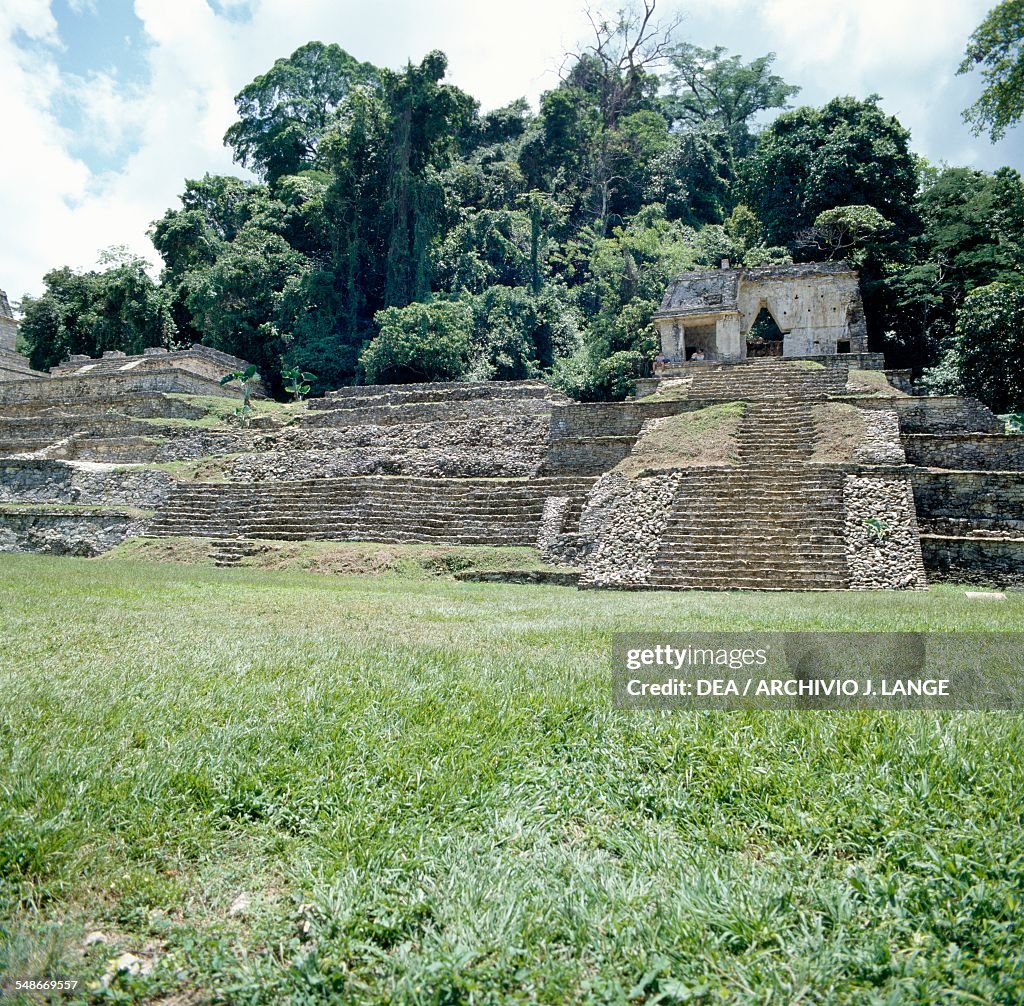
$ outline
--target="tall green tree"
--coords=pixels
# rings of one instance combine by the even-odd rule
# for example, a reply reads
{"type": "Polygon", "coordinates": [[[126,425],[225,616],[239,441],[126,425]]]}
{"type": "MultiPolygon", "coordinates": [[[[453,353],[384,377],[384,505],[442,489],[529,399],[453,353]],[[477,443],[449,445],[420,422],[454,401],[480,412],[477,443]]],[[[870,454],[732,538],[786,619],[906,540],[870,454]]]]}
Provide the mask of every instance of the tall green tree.
{"type": "Polygon", "coordinates": [[[926,383],[935,391],[967,394],[977,397],[997,413],[1024,412],[1024,284],[994,283],[974,290],[965,298],[958,314],[954,338],[939,366],[926,375],[926,383]]]}
{"type": "Polygon", "coordinates": [[[409,63],[402,73],[384,73],[384,89],[389,118],[389,160],[385,205],[388,218],[387,265],[384,298],[385,306],[401,306],[430,295],[430,254],[445,209],[444,190],[439,173],[449,163],[461,135],[471,127],[476,110],[476,101],[454,86],[441,83],[448,65],[443,53],[435,51],[428,54],[418,66],[409,63]]]}
{"type": "Polygon", "coordinates": [[[839,206],[860,205],[872,207],[893,224],[893,239],[907,238],[916,228],[915,198],[917,187],[917,165],[909,146],[910,134],[897,120],[881,111],[877,95],[862,101],[848,97],[835,99],[820,109],[804,107],[779,115],[760,137],[756,150],[741,166],[743,200],[755,210],[765,226],[769,244],[789,245],[800,231],[811,226],[819,213],[839,206]]]}
{"type": "Polygon", "coordinates": [[[734,157],[744,157],[752,150],[751,120],[760,112],[788,107],[789,99],[798,94],[801,88],[787,83],[772,70],[776,56],[771,52],[746,64],[739,55],[727,56],[728,50],[720,46],[709,49],[686,43],[673,47],[668,59],[667,94],[662,100],[662,108],[675,124],[688,129],[712,126],[721,130],[728,136],[734,157]]]}
{"type": "Polygon", "coordinates": [[[992,9],[970,38],[958,73],[963,74],[979,69],[985,85],[980,98],[964,112],[964,119],[972,125],[975,135],[988,131],[993,142],[997,141],[1024,116],[1024,0],[1004,0],[992,9]]]}
{"type": "Polygon", "coordinates": [[[239,119],[225,132],[224,143],[233,149],[235,161],[253,170],[270,183],[282,177],[316,165],[321,141],[331,128],[337,125],[339,109],[352,89],[359,86],[378,86],[380,71],[371,64],[359,62],[337,45],[313,41],[302,46],[286,58],[278,59],[270,70],[256,78],[235,96],[235,105],[239,119]]]}

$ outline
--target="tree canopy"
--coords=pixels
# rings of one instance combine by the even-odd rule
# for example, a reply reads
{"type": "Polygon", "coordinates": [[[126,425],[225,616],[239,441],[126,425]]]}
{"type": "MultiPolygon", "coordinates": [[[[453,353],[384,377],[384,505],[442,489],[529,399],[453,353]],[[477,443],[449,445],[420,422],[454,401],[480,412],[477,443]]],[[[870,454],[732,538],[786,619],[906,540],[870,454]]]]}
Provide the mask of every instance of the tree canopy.
{"type": "Polygon", "coordinates": [[[976,134],[988,132],[994,142],[1002,138],[1010,127],[1019,122],[1024,113],[1024,0],[1004,0],[993,8],[971,36],[958,72],[964,74],[979,69],[985,86],[980,97],[964,113],[965,121],[971,124],[976,134]]]}
{"type": "MultiPolygon", "coordinates": [[[[680,40],[678,23],[656,17],[654,0],[641,0],[612,16],[591,12],[590,35],[566,59],[558,81],[533,108],[522,98],[490,112],[446,79],[447,57],[436,51],[395,70],[363,63],[334,43],[308,42],[241,89],[225,141],[257,180],[211,175],[184,181],[180,203],[152,224],[150,235],[164,267],[157,283],[138,260],[116,259],[88,272],[53,269],[42,297],[26,299],[23,332],[35,366],[50,366],[71,353],[203,342],[251,360],[273,392],[285,394],[285,372],[309,374],[312,394],[355,382],[542,377],[583,400],[623,396],[649,367],[658,343],[650,319],[674,273],[717,266],[722,258],[745,266],[850,257],[861,271],[869,338],[891,361],[942,380],[969,358],[968,298],[979,288],[1017,289],[1024,281],[1024,187],[1017,171],[934,167],[913,154],[908,131],[883,109],[881,97],[838,96],[821,107],[787,108],[799,88],[776,74],[772,52],[748,57],[680,40]]],[[[1020,2],[1000,4],[969,43],[981,62],[998,53],[998,72],[1012,85],[1020,2]]]]}

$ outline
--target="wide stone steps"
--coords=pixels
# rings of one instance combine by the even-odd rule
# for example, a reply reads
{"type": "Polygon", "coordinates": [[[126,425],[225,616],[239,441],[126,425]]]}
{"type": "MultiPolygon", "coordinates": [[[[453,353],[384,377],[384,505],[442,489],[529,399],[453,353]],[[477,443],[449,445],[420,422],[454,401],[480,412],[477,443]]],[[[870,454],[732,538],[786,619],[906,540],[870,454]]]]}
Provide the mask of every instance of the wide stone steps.
{"type": "Polygon", "coordinates": [[[763,556],[773,556],[786,552],[805,556],[838,555],[843,554],[843,548],[836,535],[820,535],[814,538],[793,536],[788,538],[780,536],[770,539],[749,539],[726,543],[720,534],[716,539],[712,532],[706,535],[685,535],[680,533],[662,538],[663,556],[667,561],[677,561],[692,556],[704,559],[715,555],[735,557],[751,560],[763,556]]]}
{"type": "Polygon", "coordinates": [[[733,365],[723,369],[703,370],[695,372],[688,390],[688,398],[712,400],[746,400],[754,402],[782,402],[804,399],[815,399],[844,393],[847,380],[846,368],[832,368],[821,370],[805,368],[793,363],[757,364],[733,365]]]}
{"type": "Polygon", "coordinates": [[[844,583],[848,581],[846,562],[818,563],[794,563],[754,564],[709,562],[705,564],[695,563],[681,563],[657,572],[652,578],[653,582],[700,582],[719,582],[756,577],[766,580],[784,581],[788,578],[825,583],[844,583]]]}
{"type": "Polygon", "coordinates": [[[580,508],[593,480],[584,478],[552,478],[523,481],[431,479],[374,476],[309,480],[298,483],[262,483],[250,486],[214,484],[181,486],[147,528],[149,534],[292,540],[324,539],[498,545],[534,545],[548,497],[567,496],[580,508]]]}
{"type": "Polygon", "coordinates": [[[827,591],[834,591],[848,586],[848,581],[842,581],[840,577],[828,575],[819,577],[795,577],[791,576],[777,577],[741,577],[733,576],[721,577],[703,576],[690,579],[655,576],[649,578],[648,585],[655,589],[680,591],[691,590],[723,592],[730,591],[800,592],[827,591]]]}

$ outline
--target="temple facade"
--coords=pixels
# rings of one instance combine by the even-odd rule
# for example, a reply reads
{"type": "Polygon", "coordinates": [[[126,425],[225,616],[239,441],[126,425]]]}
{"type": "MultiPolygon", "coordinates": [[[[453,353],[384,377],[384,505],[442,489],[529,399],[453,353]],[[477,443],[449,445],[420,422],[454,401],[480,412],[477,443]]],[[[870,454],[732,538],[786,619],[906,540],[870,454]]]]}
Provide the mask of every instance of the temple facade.
{"type": "Polygon", "coordinates": [[[27,358],[17,352],[16,348],[18,329],[18,323],[14,316],[6,293],[0,289],[0,381],[38,379],[47,376],[32,369],[27,358]]]}
{"type": "Polygon", "coordinates": [[[847,261],[740,269],[729,268],[725,261],[722,269],[683,273],[669,285],[661,306],[652,319],[660,334],[662,355],[672,364],[684,363],[694,358],[718,362],[735,362],[748,358],[748,336],[761,313],[766,311],[782,334],[781,357],[806,357],[867,353],[867,335],[857,273],[847,261]]]}

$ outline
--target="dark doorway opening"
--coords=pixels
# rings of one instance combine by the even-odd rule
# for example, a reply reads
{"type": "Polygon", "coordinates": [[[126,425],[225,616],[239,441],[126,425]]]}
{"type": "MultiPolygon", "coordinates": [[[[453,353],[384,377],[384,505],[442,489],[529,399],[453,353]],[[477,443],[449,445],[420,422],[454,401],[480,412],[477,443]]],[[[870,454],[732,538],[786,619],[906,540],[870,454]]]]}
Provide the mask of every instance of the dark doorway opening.
{"type": "Polygon", "coordinates": [[[747,336],[747,357],[783,356],[784,335],[767,307],[762,308],[754,321],[747,336]]]}
{"type": "Polygon", "coordinates": [[[851,342],[848,340],[841,340],[837,342],[837,353],[842,354],[849,354],[851,351],[851,342]]]}

